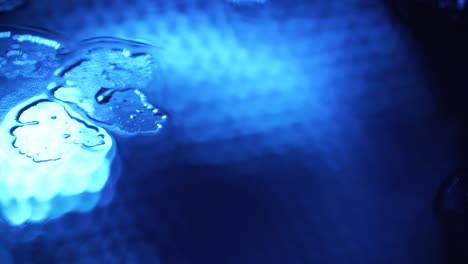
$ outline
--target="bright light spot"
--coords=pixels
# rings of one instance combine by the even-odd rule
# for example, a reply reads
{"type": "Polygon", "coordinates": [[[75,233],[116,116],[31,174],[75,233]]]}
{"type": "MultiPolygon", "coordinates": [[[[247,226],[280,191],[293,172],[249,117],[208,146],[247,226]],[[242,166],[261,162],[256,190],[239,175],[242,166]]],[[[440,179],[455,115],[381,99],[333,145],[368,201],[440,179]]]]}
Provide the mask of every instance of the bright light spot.
{"type": "Polygon", "coordinates": [[[11,32],[0,32],[0,38],[10,38],[11,34],[11,32]]]}
{"type": "Polygon", "coordinates": [[[463,9],[464,8],[466,4],[466,0],[459,0],[457,1],[458,7],[458,8],[463,9]]]}
{"type": "Polygon", "coordinates": [[[12,37],[13,39],[18,41],[19,42],[29,42],[47,46],[55,49],[59,49],[61,45],[61,44],[56,41],[37,36],[29,35],[30,34],[27,34],[23,35],[15,35],[12,37]]]}
{"type": "Polygon", "coordinates": [[[47,89],[50,90],[51,90],[57,87],[57,83],[53,82],[52,82],[48,84],[47,89]]]}
{"type": "Polygon", "coordinates": [[[105,185],[110,175],[110,167],[115,154],[115,149],[113,140],[107,132],[80,119],[79,115],[66,106],[37,97],[21,105],[16,106],[6,116],[0,127],[0,209],[7,221],[13,225],[20,225],[27,222],[39,222],[58,217],[72,211],[87,211],[93,208],[99,199],[99,193],[105,185]]]}
{"type": "Polygon", "coordinates": [[[128,57],[132,56],[131,55],[131,52],[129,50],[125,49],[124,48],[122,52],[123,56],[128,57]]]}

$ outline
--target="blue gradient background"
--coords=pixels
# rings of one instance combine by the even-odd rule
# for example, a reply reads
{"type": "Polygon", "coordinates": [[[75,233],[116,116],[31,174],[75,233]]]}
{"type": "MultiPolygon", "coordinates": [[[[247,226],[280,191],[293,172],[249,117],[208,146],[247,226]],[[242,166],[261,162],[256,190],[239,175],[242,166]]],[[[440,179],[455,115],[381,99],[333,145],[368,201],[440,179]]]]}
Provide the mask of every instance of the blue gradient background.
{"type": "Polygon", "coordinates": [[[433,95],[429,69],[424,66],[420,55],[408,32],[395,22],[380,1],[351,0],[347,1],[271,1],[264,5],[237,5],[219,1],[148,1],[144,0],[88,1],[31,1],[25,7],[14,12],[0,15],[0,22],[30,24],[61,32],[68,43],[95,36],[113,36],[147,41],[155,44],[159,50],[165,83],[156,102],[169,112],[170,124],[156,137],[116,138],[122,162],[122,175],[117,183],[111,204],[87,214],[73,214],[46,224],[16,228],[0,225],[0,260],[14,259],[18,263],[234,263],[443,263],[443,247],[438,227],[431,211],[431,202],[439,184],[454,166],[454,125],[445,119],[433,95]]]}

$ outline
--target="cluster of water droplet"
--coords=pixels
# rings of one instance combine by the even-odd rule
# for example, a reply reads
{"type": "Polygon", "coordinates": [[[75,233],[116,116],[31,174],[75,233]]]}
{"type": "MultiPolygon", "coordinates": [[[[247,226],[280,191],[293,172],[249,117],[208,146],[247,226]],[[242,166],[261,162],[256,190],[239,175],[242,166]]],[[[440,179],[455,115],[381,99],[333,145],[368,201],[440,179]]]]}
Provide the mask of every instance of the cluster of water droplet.
{"type": "MultiPolygon", "coordinates": [[[[113,38],[97,38],[84,41],[78,44],[76,49],[65,50],[60,42],[45,36],[39,32],[22,29],[0,29],[0,117],[3,121],[0,127],[0,202],[3,214],[8,221],[15,225],[30,221],[35,222],[59,216],[67,212],[84,209],[78,201],[85,195],[94,194],[98,197],[110,174],[110,168],[115,155],[115,144],[112,138],[103,128],[114,132],[128,134],[153,133],[160,130],[168,117],[155,104],[158,89],[156,60],[150,45],[113,38]],[[61,211],[53,206],[71,198],[77,205],[61,211]]],[[[85,208],[93,208],[87,202],[85,208]]]]}
{"type": "Polygon", "coordinates": [[[54,34],[44,30],[22,27],[13,28],[0,26],[0,120],[11,107],[20,103],[29,98],[44,93],[45,89],[53,73],[61,64],[61,54],[63,50],[62,46],[59,41],[54,40],[54,34]]]}
{"type": "Polygon", "coordinates": [[[0,49],[2,51],[0,55],[0,74],[8,79],[14,79],[19,77],[34,78],[42,78],[46,76],[50,70],[58,66],[58,61],[56,57],[56,54],[61,45],[57,42],[43,37],[36,36],[29,34],[16,33],[11,31],[5,30],[7,31],[0,31],[0,38],[1,42],[0,49]]]}
{"type": "Polygon", "coordinates": [[[55,99],[78,106],[91,119],[118,131],[129,134],[155,132],[162,127],[168,117],[153,105],[147,94],[155,95],[154,90],[162,89],[155,84],[156,69],[155,57],[149,52],[151,46],[141,43],[131,42],[115,39],[97,39],[86,41],[83,46],[89,46],[76,54],[61,68],[56,72],[57,82],[50,83],[49,88],[55,99]],[[111,48],[107,48],[100,43],[108,44],[112,43],[111,48]],[[133,46],[135,51],[130,50],[127,46],[133,46]]]}

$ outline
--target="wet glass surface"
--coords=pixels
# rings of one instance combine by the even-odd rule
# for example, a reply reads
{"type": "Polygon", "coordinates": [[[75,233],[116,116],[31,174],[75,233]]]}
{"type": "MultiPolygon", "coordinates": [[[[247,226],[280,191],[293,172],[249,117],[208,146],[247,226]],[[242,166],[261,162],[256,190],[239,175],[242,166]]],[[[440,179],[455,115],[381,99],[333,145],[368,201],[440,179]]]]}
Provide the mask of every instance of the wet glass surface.
{"type": "MultiPolygon", "coordinates": [[[[3,33],[0,38],[4,70],[0,75],[0,110],[3,118],[12,108],[37,95],[64,106],[78,119],[109,134],[114,139],[116,155],[122,158],[122,175],[116,182],[111,174],[98,197],[82,195],[78,200],[50,200],[60,216],[45,222],[35,221],[41,214],[28,214],[34,203],[7,204],[8,208],[26,208],[12,218],[30,221],[13,229],[9,223],[0,223],[0,256],[17,262],[74,263],[257,263],[437,263],[442,261],[442,246],[430,204],[439,183],[454,166],[455,133],[452,122],[440,111],[429,70],[412,38],[393,19],[381,1],[352,0],[348,1],[153,1],[59,1],[31,1],[23,8],[1,14],[0,22],[39,25],[61,33],[67,37],[45,37],[62,45],[58,49],[41,34],[21,33],[42,37],[20,42],[3,33]],[[98,206],[101,200],[107,200],[106,206],[98,206]],[[80,203],[84,209],[72,209],[80,203]]],[[[30,165],[35,162],[12,146],[11,128],[20,125],[12,115],[6,143],[30,165]]],[[[69,194],[86,189],[87,182],[71,177],[69,194]]],[[[60,136],[61,144],[72,136],[55,129],[49,136],[60,136]]],[[[51,124],[61,122],[58,115],[49,114],[41,118],[51,124]]],[[[109,167],[98,154],[88,163],[109,167]]],[[[77,162],[77,171],[85,171],[88,166],[77,162]]]]}

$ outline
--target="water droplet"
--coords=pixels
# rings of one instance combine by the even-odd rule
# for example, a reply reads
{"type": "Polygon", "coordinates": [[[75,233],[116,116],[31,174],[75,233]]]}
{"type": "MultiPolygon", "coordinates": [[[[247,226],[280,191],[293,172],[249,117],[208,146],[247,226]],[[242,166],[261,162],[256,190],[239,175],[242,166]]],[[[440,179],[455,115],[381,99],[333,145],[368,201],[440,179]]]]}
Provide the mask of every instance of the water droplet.
{"type": "Polygon", "coordinates": [[[96,136],[85,137],[87,138],[84,140],[83,140],[82,144],[87,147],[90,148],[98,146],[103,145],[105,144],[104,137],[104,135],[98,135],[96,136]]]}
{"type": "Polygon", "coordinates": [[[57,83],[56,82],[52,82],[48,84],[47,89],[48,90],[52,90],[56,88],[57,88],[57,83]]]}
{"type": "Polygon", "coordinates": [[[116,129],[120,132],[127,133],[151,132],[155,130],[153,123],[160,120],[162,114],[154,116],[152,111],[145,111],[154,109],[153,103],[148,102],[154,98],[155,90],[155,80],[157,76],[156,62],[151,46],[146,44],[111,38],[98,38],[84,41],[81,46],[82,50],[77,51],[74,57],[62,67],[60,71],[56,72],[56,76],[63,79],[60,83],[65,84],[54,92],[55,98],[63,102],[76,104],[93,120],[109,126],[109,129],[116,129]],[[132,121],[138,116],[138,122],[132,121]]]}
{"type": "Polygon", "coordinates": [[[110,100],[112,96],[113,90],[108,88],[102,88],[96,93],[95,97],[97,102],[100,104],[108,103],[110,100]]]}
{"type": "MultiPolygon", "coordinates": [[[[111,136],[102,129],[91,124],[66,105],[48,100],[46,96],[42,95],[32,98],[14,107],[7,113],[0,126],[1,171],[0,176],[0,212],[3,221],[16,226],[26,223],[36,223],[60,217],[64,214],[74,211],[84,212],[93,209],[105,185],[111,175],[111,165],[115,156],[114,143],[111,136]],[[88,195],[97,195],[93,203],[89,203],[88,195]],[[51,120],[54,115],[57,120],[51,120]]],[[[3,264],[5,258],[1,258],[3,264]]]]}
{"type": "Polygon", "coordinates": [[[129,50],[125,49],[122,51],[123,56],[128,57],[132,56],[131,55],[131,52],[129,50]]]}
{"type": "Polygon", "coordinates": [[[63,155],[70,153],[70,141],[88,147],[94,147],[104,144],[103,135],[98,133],[99,129],[90,125],[71,116],[63,106],[57,103],[49,101],[39,101],[28,106],[21,110],[16,121],[21,124],[13,129],[11,133],[14,136],[13,147],[18,148],[20,153],[30,158],[35,162],[41,162],[56,161],[61,159],[63,155]],[[51,117],[50,113],[55,113],[51,117]]]}

